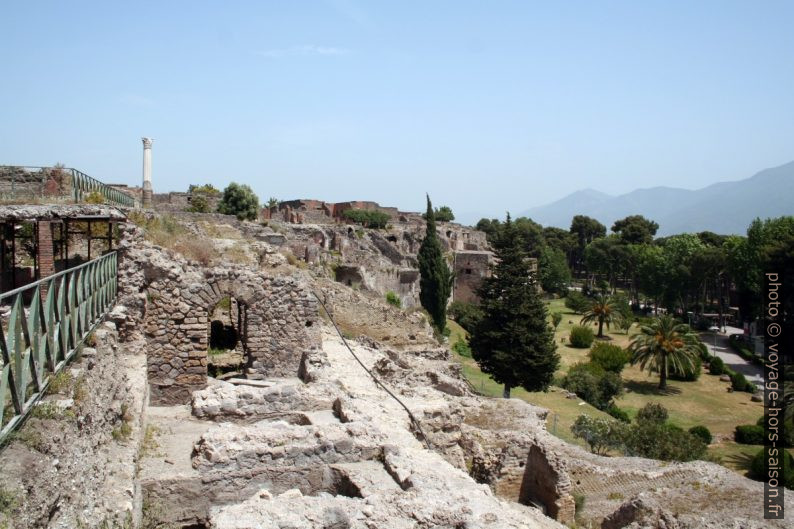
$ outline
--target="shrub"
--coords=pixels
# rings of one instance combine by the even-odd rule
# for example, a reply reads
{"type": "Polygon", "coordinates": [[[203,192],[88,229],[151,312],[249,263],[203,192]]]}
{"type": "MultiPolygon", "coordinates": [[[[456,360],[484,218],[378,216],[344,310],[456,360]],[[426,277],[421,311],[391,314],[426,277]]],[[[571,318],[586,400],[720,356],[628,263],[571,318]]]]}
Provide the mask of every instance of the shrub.
{"type": "Polygon", "coordinates": [[[360,224],[365,227],[375,229],[381,229],[386,227],[391,217],[386,213],[375,210],[352,209],[343,210],[342,216],[349,221],[360,224]]]}
{"type": "Polygon", "coordinates": [[[662,424],[668,419],[668,412],[664,406],[658,403],[647,403],[639,410],[636,419],[637,423],[662,424]]]}
{"type": "Polygon", "coordinates": [[[626,423],[630,423],[630,419],[628,413],[624,410],[620,408],[613,404],[605,410],[612,417],[617,419],[622,422],[626,423]]]}
{"type": "Polygon", "coordinates": [[[457,341],[452,345],[452,350],[462,356],[470,358],[471,356],[471,349],[467,341],[460,336],[457,341]]]}
{"type": "Polygon", "coordinates": [[[388,291],[385,296],[386,298],[387,303],[396,307],[399,308],[401,307],[401,300],[399,296],[394,292],[392,291],[388,291]]]}
{"type": "Polygon", "coordinates": [[[189,205],[186,209],[186,211],[196,213],[209,213],[210,211],[209,204],[205,196],[199,195],[191,197],[189,205]]]}
{"type": "Polygon", "coordinates": [[[593,453],[604,454],[610,448],[618,448],[622,445],[625,434],[625,426],[618,422],[609,420],[604,418],[594,418],[587,415],[580,415],[571,427],[571,431],[576,438],[583,439],[589,446],[593,453]]]}
{"type": "Polygon", "coordinates": [[[630,356],[629,352],[619,346],[600,341],[593,344],[589,354],[591,362],[601,366],[606,370],[616,373],[620,373],[624,367],[630,360],[630,356]]]}
{"type": "Polygon", "coordinates": [[[709,363],[709,370],[710,374],[719,376],[725,373],[725,367],[724,363],[721,358],[715,356],[710,358],[709,363]]]}
{"type": "Polygon", "coordinates": [[[700,439],[707,445],[711,444],[713,438],[710,430],[706,427],[701,425],[697,425],[689,429],[688,432],[692,435],[700,439]]]}
{"type": "Polygon", "coordinates": [[[98,191],[94,191],[89,194],[84,199],[86,203],[91,204],[105,204],[105,197],[98,191]]]}
{"type": "Polygon", "coordinates": [[[673,425],[649,421],[635,423],[629,430],[624,440],[624,444],[627,455],[644,457],[667,461],[688,461],[700,459],[706,454],[707,446],[701,439],[673,425]]]}
{"type": "MultiPolygon", "coordinates": [[[[766,449],[761,449],[752,460],[749,475],[752,478],[760,481],[764,481],[768,478],[766,469],[767,461],[766,449]]],[[[783,449],[782,475],[780,481],[786,488],[794,489],[794,457],[788,452],[783,449]]]]}
{"type": "MultiPolygon", "coordinates": [[[[790,418],[789,420],[783,422],[783,432],[782,439],[784,447],[790,448],[794,446],[794,419],[790,418]]],[[[766,415],[759,418],[756,424],[761,427],[764,428],[766,424],[766,415]]],[[[780,427],[778,423],[778,428],[780,427]]]]}
{"type": "Polygon", "coordinates": [[[671,365],[669,372],[669,377],[674,380],[687,381],[696,381],[702,373],[702,362],[699,356],[694,356],[691,358],[692,362],[692,366],[686,366],[680,371],[671,365]]]}
{"type": "Polygon", "coordinates": [[[594,331],[589,327],[577,325],[570,330],[569,341],[571,346],[577,348],[589,348],[595,339],[594,331]]]}
{"type": "Polygon", "coordinates": [[[201,185],[197,185],[191,184],[188,189],[188,193],[193,194],[201,194],[211,196],[217,196],[221,194],[221,191],[214,187],[211,183],[201,185]]]}
{"type": "Polygon", "coordinates": [[[476,324],[482,317],[482,312],[478,305],[471,303],[457,301],[453,301],[448,308],[448,312],[449,316],[465,329],[470,332],[473,330],[476,324]]]}
{"type": "Polygon", "coordinates": [[[588,403],[599,409],[607,409],[611,404],[613,398],[621,394],[623,389],[622,381],[618,375],[612,372],[605,371],[601,366],[590,363],[580,363],[571,367],[568,373],[563,379],[561,383],[564,388],[574,393],[588,403]]]}
{"type": "Polygon", "coordinates": [[[732,388],[736,391],[743,391],[753,393],[756,391],[756,387],[753,383],[748,382],[743,374],[736,372],[731,372],[730,376],[732,388]]]}
{"type": "Polygon", "coordinates": [[[218,206],[218,212],[227,215],[234,215],[240,220],[256,220],[259,208],[259,201],[257,196],[248,185],[243,185],[232,182],[224,189],[222,198],[218,206]]]}
{"type": "Polygon", "coordinates": [[[698,347],[700,357],[702,361],[709,361],[711,358],[708,348],[703,342],[699,342],[697,347],[698,347]]]}
{"type": "Polygon", "coordinates": [[[567,293],[565,301],[565,307],[578,314],[583,314],[589,310],[592,304],[592,301],[579,291],[572,290],[567,293]]]}
{"type": "Polygon", "coordinates": [[[737,443],[744,444],[756,445],[764,443],[764,429],[762,426],[754,425],[740,425],[735,428],[734,438],[737,443]]]}
{"type": "Polygon", "coordinates": [[[553,312],[551,315],[552,323],[553,326],[556,330],[562,320],[563,316],[560,312],[553,312]]]}

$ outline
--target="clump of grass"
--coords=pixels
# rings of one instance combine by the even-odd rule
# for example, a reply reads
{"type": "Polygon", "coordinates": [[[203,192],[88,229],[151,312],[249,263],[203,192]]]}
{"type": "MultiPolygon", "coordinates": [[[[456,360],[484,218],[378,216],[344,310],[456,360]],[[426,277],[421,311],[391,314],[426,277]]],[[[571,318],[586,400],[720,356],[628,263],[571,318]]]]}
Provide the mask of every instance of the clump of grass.
{"type": "Polygon", "coordinates": [[[612,492],[606,497],[610,500],[621,500],[624,498],[623,494],[622,494],[618,492],[612,492]]]}
{"type": "Polygon", "coordinates": [[[19,506],[19,496],[13,490],[9,490],[2,486],[0,486],[0,513],[9,514],[15,509],[19,506]]]}
{"type": "Polygon", "coordinates": [[[31,411],[31,417],[39,419],[54,419],[59,418],[61,414],[56,406],[51,403],[47,402],[39,402],[31,411]]]}
{"type": "Polygon", "coordinates": [[[144,435],[139,454],[141,458],[156,455],[160,446],[157,438],[161,432],[159,428],[156,426],[150,424],[145,427],[144,435]]]}
{"type": "Polygon", "coordinates": [[[129,439],[132,433],[132,428],[128,421],[123,421],[120,425],[116,427],[112,430],[111,434],[114,440],[119,441],[123,441],[129,439]]]}
{"type": "Polygon", "coordinates": [[[75,404],[79,404],[83,402],[87,399],[88,395],[88,389],[86,385],[85,377],[82,375],[77,378],[74,385],[72,397],[75,404]]]}
{"type": "Polygon", "coordinates": [[[69,370],[63,370],[51,376],[49,385],[47,390],[48,394],[66,394],[71,389],[73,378],[69,370]]]}
{"type": "Polygon", "coordinates": [[[12,434],[12,439],[21,443],[33,450],[44,453],[46,450],[46,444],[40,432],[29,427],[28,428],[24,428],[12,434]]]}
{"type": "Polygon", "coordinates": [[[392,291],[388,291],[385,296],[387,303],[398,308],[401,308],[401,299],[396,293],[392,291]]]}

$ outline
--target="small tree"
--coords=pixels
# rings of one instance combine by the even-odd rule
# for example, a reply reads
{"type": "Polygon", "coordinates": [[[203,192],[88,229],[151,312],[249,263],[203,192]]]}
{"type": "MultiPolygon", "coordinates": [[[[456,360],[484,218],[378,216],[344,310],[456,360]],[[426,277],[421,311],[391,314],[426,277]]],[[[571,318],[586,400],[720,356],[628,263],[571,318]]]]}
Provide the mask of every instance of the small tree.
{"type": "Polygon", "coordinates": [[[189,212],[200,213],[208,213],[210,210],[208,202],[205,196],[202,196],[201,194],[197,194],[191,197],[189,205],[185,210],[189,212]]]}
{"type": "Polygon", "coordinates": [[[626,428],[625,425],[619,422],[610,420],[603,418],[594,418],[587,415],[580,415],[571,427],[574,437],[582,439],[588,444],[592,452],[598,454],[604,454],[610,449],[617,449],[621,447],[626,428]]]}
{"type": "Polygon", "coordinates": [[[659,389],[665,389],[669,370],[671,366],[677,371],[682,373],[694,368],[693,361],[699,354],[698,344],[699,340],[687,325],[678,323],[668,314],[655,319],[650,325],[641,325],[641,332],[633,338],[629,346],[632,356],[631,364],[639,364],[641,368],[659,372],[660,376],[659,389]]]}
{"type": "Polygon", "coordinates": [[[447,302],[451,293],[453,277],[442,251],[441,245],[436,231],[434,214],[429,196],[427,196],[426,229],[426,234],[418,253],[418,260],[420,275],[420,300],[422,305],[428,312],[432,318],[433,324],[439,333],[443,333],[446,326],[446,314],[447,302]]]}
{"type": "Polygon", "coordinates": [[[624,317],[618,309],[617,302],[615,298],[602,294],[592,301],[589,309],[582,318],[581,323],[587,323],[598,322],[598,332],[597,337],[603,338],[603,327],[605,323],[608,330],[611,324],[616,323],[624,317]]]}
{"type": "Polygon", "coordinates": [[[647,403],[639,410],[635,420],[639,423],[649,423],[662,424],[666,422],[668,418],[668,411],[664,406],[658,403],[647,403]]]}
{"type": "Polygon", "coordinates": [[[554,334],[547,322],[547,310],[538,292],[535,281],[529,271],[529,261],[524,240],[508,215],[507,220],[492,242],[497,264],[493,267],[493,274],[484,280],[479,290],[483,315],[475,327],[470,342],[473,356],[482,371],[491,375],[497,383],[504,384],[504,397],[509,399],[511,387],[522,386],[528,391],[547,390],[560,360],[554,341],[554,334]]]}
{"type": "Polygon", "coordinates": [[[446,206],[442,206],[435,211],[435,217],[437,221],[444,222],[449,222],[454,221],[455,217],[450,207],[446,206]]]}
{"type": "Polygon", "coordinates": [[[218,206],[218,212],[227,215],[234,215],[240,220],[256,220],[259,208],[259,201],[257,196],[248,185],[242,185],[232,182],[224,189],[222,198],[218,206]]]}
{"type": "Polygon", "coordinates": [[[619,374],[630,359],[630,354],[624,349],[619,346],[600,341],[592,345],[590,353],[591,362],[599,365],[606,370],[619,374]]]}
{"type": "Polygon", "coordinates": [[[266,206],[268,209],[272,209],[277,207],[280,203],[280,201],[274,197],[270,197],[267,202],[266,206]]]}
{"type": "Polygon", "coordinates": [[[559,312],[555,312],[551,314],[552,322],[554,329],[556,330],[561,322],[563,317],[561,313],[559,312]]]}

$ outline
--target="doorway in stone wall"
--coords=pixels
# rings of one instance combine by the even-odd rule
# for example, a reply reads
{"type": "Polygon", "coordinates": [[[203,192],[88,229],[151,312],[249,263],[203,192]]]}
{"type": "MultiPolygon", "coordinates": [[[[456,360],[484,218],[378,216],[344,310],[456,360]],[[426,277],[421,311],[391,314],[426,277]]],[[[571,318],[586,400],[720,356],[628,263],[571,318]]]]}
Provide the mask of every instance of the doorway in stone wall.
{"type": "Polygon", "coordinates": [[[208,337],[207,366],[208,376],[219,379],[224,379],[243,376],[246,359],[245,334],[245,306],[232,296],[224,296],[215,305],[208,310],[208,337]]]}

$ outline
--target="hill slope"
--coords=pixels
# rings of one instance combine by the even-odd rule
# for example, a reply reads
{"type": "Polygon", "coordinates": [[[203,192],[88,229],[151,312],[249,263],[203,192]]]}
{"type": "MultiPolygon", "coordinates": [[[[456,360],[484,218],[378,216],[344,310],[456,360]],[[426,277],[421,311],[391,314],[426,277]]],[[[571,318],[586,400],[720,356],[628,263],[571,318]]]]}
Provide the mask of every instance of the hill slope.
{"type": "Polygon", "coordinates": [[[745,180],[718,183],[697,190],[663,187],[640,189],[618,196],[612,196],[590,189],[575,192],[551,204],[529,209],[521,214],[542,224],[568,229],[573,216],[579,214],[587,215],[597,219],[609,228],[615,220],[634,214],[641,214],[658,222],[660,226],[658,236],[707,230],[722,234],[744,234],[751,221],[757,217],[763,218],[794,214],[794,161],[780,166],[764,170],[745,180]]]}

